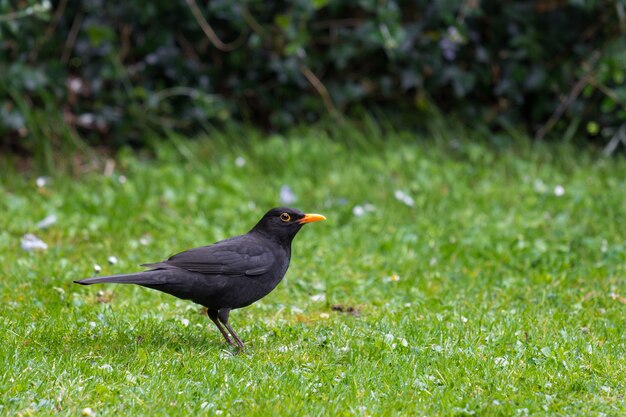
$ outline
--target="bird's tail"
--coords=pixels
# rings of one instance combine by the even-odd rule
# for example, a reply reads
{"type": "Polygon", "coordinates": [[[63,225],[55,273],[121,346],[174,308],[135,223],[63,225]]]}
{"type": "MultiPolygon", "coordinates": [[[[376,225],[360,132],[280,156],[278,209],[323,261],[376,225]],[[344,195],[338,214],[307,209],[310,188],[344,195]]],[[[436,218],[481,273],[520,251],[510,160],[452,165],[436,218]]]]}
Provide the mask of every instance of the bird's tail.
{"type": "Polygon", "coordinates": [[[75,283],[83,285],[88,285],[102,283],[120,283],[144,285],[150,285],[163,284],[162,273],[159,271],[147,271],[138,273],[115,275],[89,278],[72,281],[75,283]]]}

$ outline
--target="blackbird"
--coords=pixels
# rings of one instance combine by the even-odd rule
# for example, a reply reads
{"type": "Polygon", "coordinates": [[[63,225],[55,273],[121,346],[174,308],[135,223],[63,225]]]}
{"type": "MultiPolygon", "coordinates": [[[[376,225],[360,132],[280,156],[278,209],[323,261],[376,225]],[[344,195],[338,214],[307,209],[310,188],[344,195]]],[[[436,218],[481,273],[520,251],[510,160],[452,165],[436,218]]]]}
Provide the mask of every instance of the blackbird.
{"type": "Polygon", "coordinates": [[[187,299],[206,307],[208,316],[215,324],[228,343],[242,349],[244,344],[228,322],[230,310],[248,306],[262,298],[272,291],[284,277],[290,262],[292,240],[304,224],[326,219],[321,214],[305,214],[296,209],[280,207],[269,210],[248,233],[220,241],[212,245],[195,248],[177,254],[162,262],[142,264],[150,270],[136,273],[89,278],[73,281],[79,284],[114,283],[135,284],[164,292],[182,299],[187,299]]]}

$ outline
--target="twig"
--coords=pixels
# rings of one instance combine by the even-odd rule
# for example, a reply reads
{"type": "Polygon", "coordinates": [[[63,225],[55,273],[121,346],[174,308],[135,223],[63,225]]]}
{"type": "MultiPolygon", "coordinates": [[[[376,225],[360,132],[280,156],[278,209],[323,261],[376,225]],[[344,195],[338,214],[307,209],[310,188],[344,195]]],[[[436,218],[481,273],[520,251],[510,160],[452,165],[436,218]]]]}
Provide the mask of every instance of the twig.
{"type": "Polygon", "coordinates": [[[306,65],[300,64],[299,68],[302,73],[307,79],[318,93],[321,97],[328,112],[332,116],[340,116],[333,102],[327,89],[323,83],[319,79],[306,65]]]}
{"type": "Polygon", "coordinates": [[[52,19],[45,32],[44,38],[47,39],[51,38],[62,16],[65,11],[68,1],[69,0],[61,0],[54,14],[52,19]]]}
{"type": "Polygon", "coordinates": [[[67,39],[65,43],[61,59],[61,60],[65,65],[68,62],[77,38],[78,34],[80,30],[83,18],[83,12],[78,12],[73,22],[67,39]]]}
{"type": "Polygon", "coordinates": [[[180,44],[182,49],[184,53],[187,58],[192,59],[198,62],[201,61],[193,46],[184,36],[181,32],[177,32],[175,36],[176,41],[180,44]]]}
{"type": "Polygon", "coordinates": [[[262,39],[266,38],[267,34],[265,29],[263,27],[252,15],[249,10],[246,4],[242,5],[243,14],[242,12],[243,17],[246,22],[252,29],[262,39]]]}
{"type": "Polygon", "coordinates": [[[229,52],[243,45],[246,39],[246,34],[242,33],[235,41],[227,44],[221,41],[206,19],[205,19],[195,1],[196,0],[185,0],[198,24],[212,44],[218,49],[225,52],[229,52]]]}
{"type": "Polygon", "coordinates": [[[624,6],[625,5],[620,2],[616,2],[616,9],[618,17],[620,30],[622,33],[626,33],[626,14],[624,10],[624,6]]]}
{"type": "MultiPolygon", "coordinates": [[[[203,95],[200,90],[188,87],[179,86],[165,89],[159,91],[153,95],[153,101],[155,104],[167,98],[175,96],[186,96],[195,99],[203,95]]],[[[203,94],[207,96],[212,96],[209,94],[203,94]]]]}
{"type": "Polygon", "coordinates": [[[535,136],[537,140],[543,139],[548,132],[554,127],[565,111],[579,95],[587,84],[589,84],[592,78],[592,74],[590,71],[578,81],[574,86],[567,97],[563,100],[561,102],[555,111],[545,124],[538,130],[535,136]]]}
{"type": "Polygon", "coordinates": [[[124,24],[121,28],[121,42],[119,54],[119,58],[120,62],[124,62],[127,55],[130,50],[130,43],[131,45],[130,39],[132,32],[132,26],[128,24],[124,24]]]}
{"type": "Polygon", "coordinates": [[[603,151],[603,156],[610,156],[617,148],[621,142],[626,148],[626,122],[619,127],[619,128],[615,134],[606,146],[603,151]]]}
{"type": "Polygon", "coordinates": [[[68,0],[61,0],[53,15],[51,21],[47,27],[45,31],[43,36],[38,39],[36,47],[32,49],[29,53],[29,60],[33,62],[36,61],[37,54],[42,47],[44,45],[51,39],[54,32],[60,20],[64,13],[67,6],[68,0]]]}
{"type": "Polygon", "coordinates": [[[592,77],[589,81],[589,83],[595,87],[601,92],[607,96],[609,97],[626,110],[626,102],[625,102],[613,91],[609,88],[604,85],[605,84],[600,83],[594,78],[592,77]]]}

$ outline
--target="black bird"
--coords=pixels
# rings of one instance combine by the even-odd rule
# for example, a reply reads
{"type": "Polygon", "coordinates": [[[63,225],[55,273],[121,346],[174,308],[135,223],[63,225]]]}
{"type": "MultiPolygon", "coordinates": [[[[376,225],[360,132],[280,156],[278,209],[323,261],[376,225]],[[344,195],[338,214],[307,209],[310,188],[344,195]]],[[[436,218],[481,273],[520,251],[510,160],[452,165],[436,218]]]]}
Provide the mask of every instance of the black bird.
{"type": "Polygon", "coordinates": [[[305,214],[295,209],[279,207],[269,210],[254,227],[246,234],[223,240],[211,245],[192,249],[179,253],[162,262],[142,264],[150,270],[128,274],[88,278],[73,282],[84,285],[100,283],[116,283],[135,284],[164,292],[182,299],[188,299],[207,308],[208,317],[212,320],[228,343],[241,349],[245,346],[228,322],[230,310],[248,306],[262,298],[272,291],[284,277],[290,262],[292,240],[304,224],[326,219],[321,214],[305,214]]]}

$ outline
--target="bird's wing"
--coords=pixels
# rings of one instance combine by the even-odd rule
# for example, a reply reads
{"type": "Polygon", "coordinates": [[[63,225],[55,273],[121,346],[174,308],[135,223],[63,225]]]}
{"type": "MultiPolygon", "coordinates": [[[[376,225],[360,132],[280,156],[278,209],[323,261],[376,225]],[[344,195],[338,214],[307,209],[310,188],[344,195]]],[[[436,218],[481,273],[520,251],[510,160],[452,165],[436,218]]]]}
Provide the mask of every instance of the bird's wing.
{"type": "Polygon", "coordinates": [[[181,268],[189,271],[212,275],[246,275],[251,276],[260,275],[270,270],[275,261],[275,256],[269,248],[256,244],[245,239],[230,239],[212,245],[192,249],[177,254],[162,262],[142,265],[148,267],[158,269],[181,268]]]}

